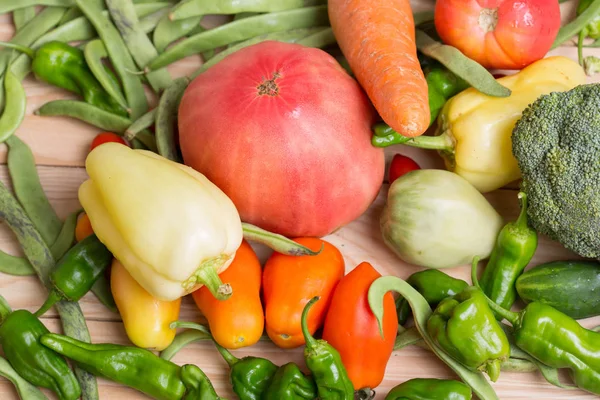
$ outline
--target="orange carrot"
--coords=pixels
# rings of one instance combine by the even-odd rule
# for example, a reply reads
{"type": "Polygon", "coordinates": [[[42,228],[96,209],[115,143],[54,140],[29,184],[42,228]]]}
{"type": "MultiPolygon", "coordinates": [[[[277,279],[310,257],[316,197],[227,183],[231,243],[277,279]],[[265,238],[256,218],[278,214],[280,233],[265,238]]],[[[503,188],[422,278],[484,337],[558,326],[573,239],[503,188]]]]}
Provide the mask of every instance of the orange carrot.
{"type": "Polygon", "coordinates": [[[417,57],[414,20],[409,0],[329,0],[328,5],[330,23],[340,48],[347,60],[351,69],[384,121],[400,134],[409,137],[421,136],[428,127],[430,119],[427,84],[417,57]]]}

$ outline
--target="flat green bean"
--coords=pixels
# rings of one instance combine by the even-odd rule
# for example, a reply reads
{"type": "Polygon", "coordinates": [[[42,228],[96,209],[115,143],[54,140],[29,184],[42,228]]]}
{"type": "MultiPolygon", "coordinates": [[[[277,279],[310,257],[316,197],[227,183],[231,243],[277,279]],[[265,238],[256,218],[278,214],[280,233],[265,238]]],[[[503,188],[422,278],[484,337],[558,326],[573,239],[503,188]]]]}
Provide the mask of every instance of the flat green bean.
{"type": "Polygon", "coordinates": [[[262,12],[266,13],[282,11],[318,5],[327,5],[327,0],[279,0],[275,1],[271,0],[223,0],[217,1],[195,0],[189,0],[180,3],[174,8],[170,15],[171,20],[177,20],[190,17],[212,14],[236,14],[244,12],[262,12]]]}
{"type": "Polygon", "coordinates": [[[59,25],[65,24],[65,23],[69,22],[74,19],[82,16],[81,12],[77,7],[73,6],[68,9],[63,16],[59,22],[59,25]]]}
{"type": "Polygon", "coordinates": [[[594,18],[600,14],[600,1],[592,1],[587,9],[570,22],[559,29],[556,37],[552,45],[551,49],[555,49],[584,29],[594,18]]]}
{"type": "Polygon", "coordinates": [[[149,150],[147,146],[145,146],[142,142],[137,139],[134,139],[131,144],[132,144],[132,148],[136,149],[149,150]]]}
{"type": "MultiPolygon", "coordinates": [[[[131,0],[106,0],[110,15],[122,37],[126,46],[138,67],[142,68],[150,61],[158,56],[158,52],[147,35],[142,29],[135,11],[134,6],[131,0]]],[[[146,77],[150,85],[156,93],[160,93],[171,84],[172,79],[166,68],[162,68],[147,74],[146,77]]],[[[138,118],[141,114],[134,116],[138,118]]]]}
{"type": "MultiPolygon", "coordinates": [[[[34,112],[36,115],[45,116],[63,116],[75,118],[104,130],[116,133],[122,135],[131,124],[131,120],[112,113],[108,112],[82,101],[72,100],[55,100],[47,103],[34,112]]],[[[141,132],[136,135],[136,138],[143,142],[151,151],[156,151],[156,146],[154,136],[148,132],[141,132]]]]}
{"type": "Polygon", "coordinates": [[[129,141],[131,141],[135,138],[138,133],[154,125],[156,118],[157,109],[155,108],[143,115],[131,124],[126,130],[124,134],[124,138],[129,141]]]}
{"type": "MultiPolygon", "coordinates": [[[[43,284],[48,288],[53,287],[48,276],[56,264],[50,250],[19,203],[2,182],[0,182],[0,216],[14,233],[22,247],[25,255],[43,284]]],[[[55,305],[61,318],[64,334],[85,342],[90,342],[91,338],[82,312],[78,303],[62,301],[55,305]]],[[[83,400],[99,400],[96,377],[75,366],[75,372],[81,387],[83,400]]]]}
{"type": "Polygon", "coordinates": [[[7,160],[8,168],[14,188],[15,195],[38,231],[40,233],[46,244],[50,245],[55,242],[62,228],[63,224],[50,203],[42,187],[36,167],[34,155],[28,145],[16,136],[13,136],[6,141],[9,150],[7,160]]]}
{"type": "Polygon", "coordinates": [[[22,8],[34,6],[38,5],[49,6],[65,7],[69,7],[74,5],[74,0],[19,0],[17,1],[4,1],[0,2],[0,14],[11,12],[22,8]]]}
{"type": "Polygon", "coordinates": [[[28,276],[36,274],[32,266],[26,258],[12,255],[0,250],[0,272],[11,275],[20,276],[28,276]]]}
{"type": "Polygon", "coordinates": [[[452,72],[463,79],[473,87],[482,93],[490,96],[501,97],[508,97],[511,93],[510,89],[503,86],[495,80],[491,73],[477,62],[467,57],[456,48],[436,41],[418,28],[416,31],[416,41],[417,49],[425,55],[437,60],[452,72]]]}
{"type": "Polygon", "coordinates": [[[145,33],[149,34],[156,29],[157,26],[161,19],[168,14],[169,11],[168,8],[164,8],[140,19],[140,27],[145,33]]]}
{"type": "Polygon", "coordinates": [[[16,130],[20,125],[24,118],[26,109],[26,95],[21,80],[11,71],[9,70],[5,72],[4,85],[4,92],[5,98],[9,99],[0,118],[0,142],[3,142],[13,135],[16,130]]]}
{"type": "Polygon", "coordinates": [[[159,53],[164,52],[168,45],[177,40],[187,35],[195,29],[199,24],[202,18],[202,16],[191,17],[173,21],[166,14],[158,23],[153,33],[153,42],[156,49],[159,53]]]}
{"type": "Polygon", "coordinates": [[[99,36],[103,41],[113,66],[120,78],[129,107],[131,118],[136,119],[148,110],[148,103],[141,80],[138,76],[130,73],[136,69],[134,61],[117,29],[108,18],[102,15],[101,10],[85,0],[75,0],[80,9],[94,27],[99,36]]]}
{"type": "Polygon", "coordinates": [[[32,19],[36,16],[36,10],[34,6],[30,6],[22,8],[13,11],[13,22],[17,31],[21,29],[25,25],[32,19]]]}
{"type": "Polygon", "coordinates": [[[91,290],[99,301],[108,309],[113,312],[118,313],[118,309],[114,300],[111,290],[109,282],[106,276],[102,275],[94,284],[90,290],[91,290]]]}
{"type": "Polygon", "coordinates": [[[296,43],[304,46],[316,48],[323,48],[336,43],[337,42],[332,29],[333,28],[327,27],[319,31],[302,39],[298,40],[296,43]]]}
{"type": "Polygon", "coordinates": [[[47,398],[38,388],[31,384],[19,375],[5,358],[0,357],[0,376],[2,376],[11,382],[15,387],[20,399],[27,400],[47,400],[47,398]]]}
{"type": "Polygon", "coordinates": [[[104,43],[99,39],[94,39],[85,44],[84,51],[84,57],[89,67],[93,74],[107,93],[121,106],[126,109],[128,108],[127,102],[122,92],[118,81],[114,79],[113,75],[109,74],[102,60],[103,58],[107,58],[108,56],[104,43]]]}
{"type": "Polygon", "coordinates": [[[190,37],[176,44],[153,60],[147,67],[148,71],[159,69],[188,56],[235,42],[244,40],[267,33],[299,28],[305,28],[329,25],[327,6],[318,6],[263,14],[238,20],[206,31],[190,37]]]}
{"type": "MultiPolygon", "coordinates": [[[[238,13],[233,17],[233,21],[236,21],[253,16],[261,14],[262,13],[254,12],[241,12],[243,13],[238,13]]],[[[228,48],[232,47],[238,43],[240,42],[235,42],[228,45],[227,46],[228,48]]]]}
{"type": "Polygon", "coordinates": [[[182,97],[190,81],[188,77],[182,77],[175,80],[165,91],[160,99],[157,107],[155,131],[156,140],[158,152],[163,157],[176,162],[182,162],[177,150],[176,141],[175,143],[176,131],[177,111],[182,97]]]}
{"type": "Polygon", "coordinates": [[[243,48],[262,42],[269,40],[282,41],[280,42],[294,43],[316,33],[322,31],[325,27],[317,27],[313,28],[302,28],[265,34],[240,42],[235,45],[220,52],[208,61],[205,63],[190,76],[193,79],[229,55],[243,48]]]}
{"type": "Polygon", "coordinates": [[[427,10],[429,11],[424,11],[413,13],[413,15],[414,25],[417,26],[427,22],[430,22],[434,21],[434,11],[432,10],[427,10]]]}

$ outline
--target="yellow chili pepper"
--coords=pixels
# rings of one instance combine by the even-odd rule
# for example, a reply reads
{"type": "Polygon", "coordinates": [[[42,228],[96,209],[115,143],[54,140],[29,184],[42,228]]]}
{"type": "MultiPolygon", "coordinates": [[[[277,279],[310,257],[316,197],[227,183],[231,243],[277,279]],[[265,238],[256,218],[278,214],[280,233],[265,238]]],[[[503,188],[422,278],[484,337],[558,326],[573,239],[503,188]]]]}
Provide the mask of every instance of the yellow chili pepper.
{"type": "Polygon", "coordinates": [[[111,272],[111,290],[124,324],[125,329],[128,337],[133,344],[139,347],[153,350],[161,351],[170,345],[175,336],[176,330],[169,327],[170,323],[178,319],[180,310],[181,299],[170,301],[161,301],[153,297],[136,282],[117,259],[112,261],[111,272]]]}
{"type": "Polygon", "coordinates": [[[95,233],[137,282],[154,298],[165,301],[175,300],[205,285],[215,297],[223,300],[231,295],[231,287],[222,283],[218,275],[229,266],[242,241],[242,224],[238,213],[231,200],[202,174],[184,165],[173,162],[149,151],[135,150],[117,143],[105,143],[91,151],[86,160],[86,169],[90,178],[79,187],[79,200],[88,216],[95,233]]]}
{"type": "Polygon", "coordinates": [[[559,56],[539,60],[513,75],[500,78],[496,80],[513,91],[509,97],[490,97],[472,88],[467,89],[450,99],[445,105],[438,119],[438,135],[446,135],[454,143],[452,152],[442,151],[447,168],[466,179],[481,192],[490,192],[522,177],[517,162],[512,153],[511,135],[515,124],[526,107],[542,95],[557,91],[566,91],[586,82],[586,77],[582,67],[571,59],[559,56]]]}

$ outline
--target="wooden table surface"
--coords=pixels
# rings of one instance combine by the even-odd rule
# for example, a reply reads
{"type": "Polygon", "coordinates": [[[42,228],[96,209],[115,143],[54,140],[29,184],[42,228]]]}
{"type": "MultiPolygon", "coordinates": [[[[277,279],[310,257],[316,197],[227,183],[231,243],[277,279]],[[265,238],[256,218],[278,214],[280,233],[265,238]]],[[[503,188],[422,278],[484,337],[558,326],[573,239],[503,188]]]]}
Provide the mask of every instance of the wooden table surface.
{"type": "MultiPolygon", "coordinates": [[[[68,93],[35,80],[30,76],[24,82],[28,98],[26,119],[16,133],[33,149],[43,185],[50,200],[61,218],[80,208],[76,190],[87,177],[83,166],[90,143],[99,130],[71,119],[33,116],[33,111],[50,100],[70,97],[68,93]]],[[[347,272],[363,261],[369,261],[383,274],[392,274],[404,278],[420,269],[400,261],[382,242],[378,222],[388,185],[384,183],[380,195],[364,215],[332,235],[324,238],[340,248],[345,258],[347,272]]],[[[415,346],[395,352],[388,363],[385,380],[377,389],[377,399],[382,399],[390,388],[408,379],[418,377],[456,378],[452,371],[431,353],[415,346]]],[[[545,382],[539,373],[503,373],[498,381],[492,384],[501,399],[591,399],[597,397],[581,391],[559,389],[545,382]]],[[[186,347],[172,360],[178,363],[195,363],[205,371],[221,396],[234,400],[228,380],[228,369],[210,342],[199,342],[186,347]]],[[[119,316],[105,309],[91,293],[80,301],[92,338],[93,342],[129,343],[119,316]]],[[[44,302],[46,292],[36,277],[14,277],[0,273],[0,293],[7,298],[13,308],[34,311],[44,302]]],[[[261,342],[250,348],[234,351],[236,356],[251,355],[267,357],[277,363],[293,361],[303,365],[302,349],[281,350],[269,342],[261,342]]],[[[507,220],[514,219],[518,213],[516,183],[485,196],[507,220]]],[[[411,156],[424,168],[443,168],[443,164],[435,152],[394,145],[386,150],[388,163],[394,153],[401,153],[411,156]]],[[[531,266],[553,260],[577,258],[558,243],[542,238],[531,266]]],[[[131,400],[147,398],[141,393],[99,378],[100,400],[127,399],[131,400]]],[[[190,57],[168,67],[174,77],[190,73],[201,64],[200,57],[190,57]]],[[[0,227],[0,248],[14,254],[20,254],[20,249],[10,230],[3,223],[0,227]]],[[[199,321],[201,317],[190,298],[185,298],[182,304],[180,320],[199,321]]],[[[0,40],[7,40],[14,34],[10,16],[3,14],[0,18],[0,40]]],[[[11,384],[0,377],[0,400],[19,399],[11,384]]],[[[54,308],[44,316],[43,321],[51,331],[60,332],[60,322],[54,308]]],[[[6,164],[6,148],[0,145],[0,179],[9,184],[6,164]]],[[[576,50],[571,42],[553,51],[549,55],[563,55],[576,59],[576,50]]],[[[561,5],[563,23],[573,17],[576,0],[561,5]]],[[[454,276],[469,280],[469,266],[462,266],[444,271],[454,276]]],[[[432,1],[413,0],[414,11],[432,9],[432,1]]],[[[600,325],[600,317],[580,321],[585,327],[600,325]]],[[[269,254],[265,249],[257,247],[263,260],[269,254]]],[[[600,55],[600,49],[586,49],[586,53],[600,55]]],[[[51,392],[44,390],[50,399],[56,398],[51,392]]],[[[600,81],[597,76],[588,81],[600,81]]]]}

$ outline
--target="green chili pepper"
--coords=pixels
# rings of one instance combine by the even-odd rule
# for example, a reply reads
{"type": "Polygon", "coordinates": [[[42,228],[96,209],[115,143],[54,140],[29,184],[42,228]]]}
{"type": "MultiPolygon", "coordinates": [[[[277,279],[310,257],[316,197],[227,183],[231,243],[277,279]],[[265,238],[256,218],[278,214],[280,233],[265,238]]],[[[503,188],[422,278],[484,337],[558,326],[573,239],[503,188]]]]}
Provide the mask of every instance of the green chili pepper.
{"type": "Polygon", "coordinates": [[[56,393],[61,400],[74,400],[80,397],[81,389],[77,380],[64,358],[41,345],[39,341],[41,337],[49,332],[42,322],[27,310],[20,310],[12,311],[2,296],[0,300],[0,343],[7,359],[18,374],[34,385],[50,389],[56,393]]]}
{"type": "Polygon", "coordinates": [[[41,316],[57,302],[62,300],[73,301],[77,301],[83,297],[91,288],[112,261],[113,255],[104,244],[103,245],[94,233],[79,242],[68,251],[59,261],[50,275],[50,279],[53,287],[46,301],[34,315],[41,316]]]}
{"type": "Polygon", "coordinates": [[[19,375],[5,358],[0,357],[0,375],[10,381],[15,387],[20,399],[25,400],[48,400],[46,396],[35,386],[24,379],[19,375]]]}
{"type": "Polygon", "coordinates": [[[274,363],[267,359],[263,358],[248,356],[239,359],[234,356],[227,350],[215,342],[216,348],[230,367],[230,380],[235,394],[242,400],[261,400],[263,395],[269,386],[278,368],[274,363]]]}
{"type": "Polygon", "coordinates": [[[536,251],[538,240],[536,231],[528,226],[527,215],[527,198],[525,193],[519,192],[518,197],[522,203],[518,219],[505,225],[498,235],[497,240],[481,279],[480,284],[485,294],[497,304],[503,308],[510,309],[514,303],[517,297],[515,285],[516,281],[530,261],[536,251]]]}
{"type": "Polygon", "coordinates": [[[116,102],[104,89],[92,73],[85,60],[83,51],[66,43],[58,41],[50,41],[42,45],[35,50],[29,48],[8,43],[0,42],[0,45],[17,49],[28,55],[33,60],[31,68],[37,78],[53,85],[81,95],[86,102],[106,111],[123,116],[128,116],[127,111],[116,102]]]}
{"type": "MultiPolygon", "coordinates": [[[[575,385],[581,389],[600,395],[600,333],[583,328],[578,322],[565,314],[548,305],[538,302],[529,303],[523,310],[517,313],[504,309],[486,297],[490,308],[510,322],[513,328],[513,335],[516,346],[534,358],[548,366],[555,368],[564,368],[568,369],[575,385]]],[[[472,264],[472,280],[475,285],[480,286],[477,277],[477,265],[479,258],[475,257],[472,264]]]]}
{"type": "Polygon", "coordinates": [[[437,118],[440,111],[448,99],[471,86],[467,82],[440,64],[436,65],[434,64],[433,66],[424,70],[426,81],[428,86],[428,90],[430,113],[430,126],[434,123],[437,118]]]}
{"type": "Polygon", "coordinates": [[[43,345],[72,360],[85,370],[91,373],[135,389],[157,400],[205,399],[209,400],[218,398],[212,386],[205,375],[192,366],[180,366],[157,356],[149,350],[131,346],[125,346],[113,344],[90,344],[62,335],[49,333],[42,336],[41,341],[43,345]]]}
{"type": "Polygon", "coordinates": [[[303,311],[301,319],[301,326],[306,345],[304,351],[304,355],[307,367],[312,373],[317,386],[319,399],[324,400],[332,399],[337,400],[350,400],[354,398],[354,388],[342,362],[341,357],[338,351],[324,340],[317,340],[310,334],[307,324],[307,319],[308,313],[313,304],[321,298],[315,295],[306,305],[303,311]]]}
{"type": "Polygon", "coordinates": [[[385,398],[385,400],[470,400],[472,397],[472,390],[465,384],[455,380],[451,380],[427,378],[415,378],[404,382],[392,388],[385,398]]]}
{"type": "Polygon", "coordinates": [[[487,372],[492,382],[498,381],[501,362],[509,358],[510,347],[507,337],[488,306],[486,299],[482,291],[475,287],[471,286],[454,296],[443,300],[437,307],[427,322],[427,330],[429,334],[437,343],[444,350],[467,368],[487,372]]]}
{"type": "MultiPolygon", "coordinates": [[[[427,301],[430,307],[436,307],[440,302],[448,297],[453,296],[461,292],[469,285],[463,280],[454,278],[439,270],[433,269],[430,269],[417,272],[408,277],[407,283],[417,290],[427,301]]],[[[402,297],[399,297],[396,303],[396,307],[398,314],[399,325],[404,325],[411,314],[410,304],[402,297]]]]}
{"type": "Polygon", "coordinates": [[[296,364],[290,362],[278,368],[273,377],[268,387],[261,398],[263,400],[303,400],[301,399],[312,400],[317,398],[317,388],[312,378],[303,374],[296,364]]]}

